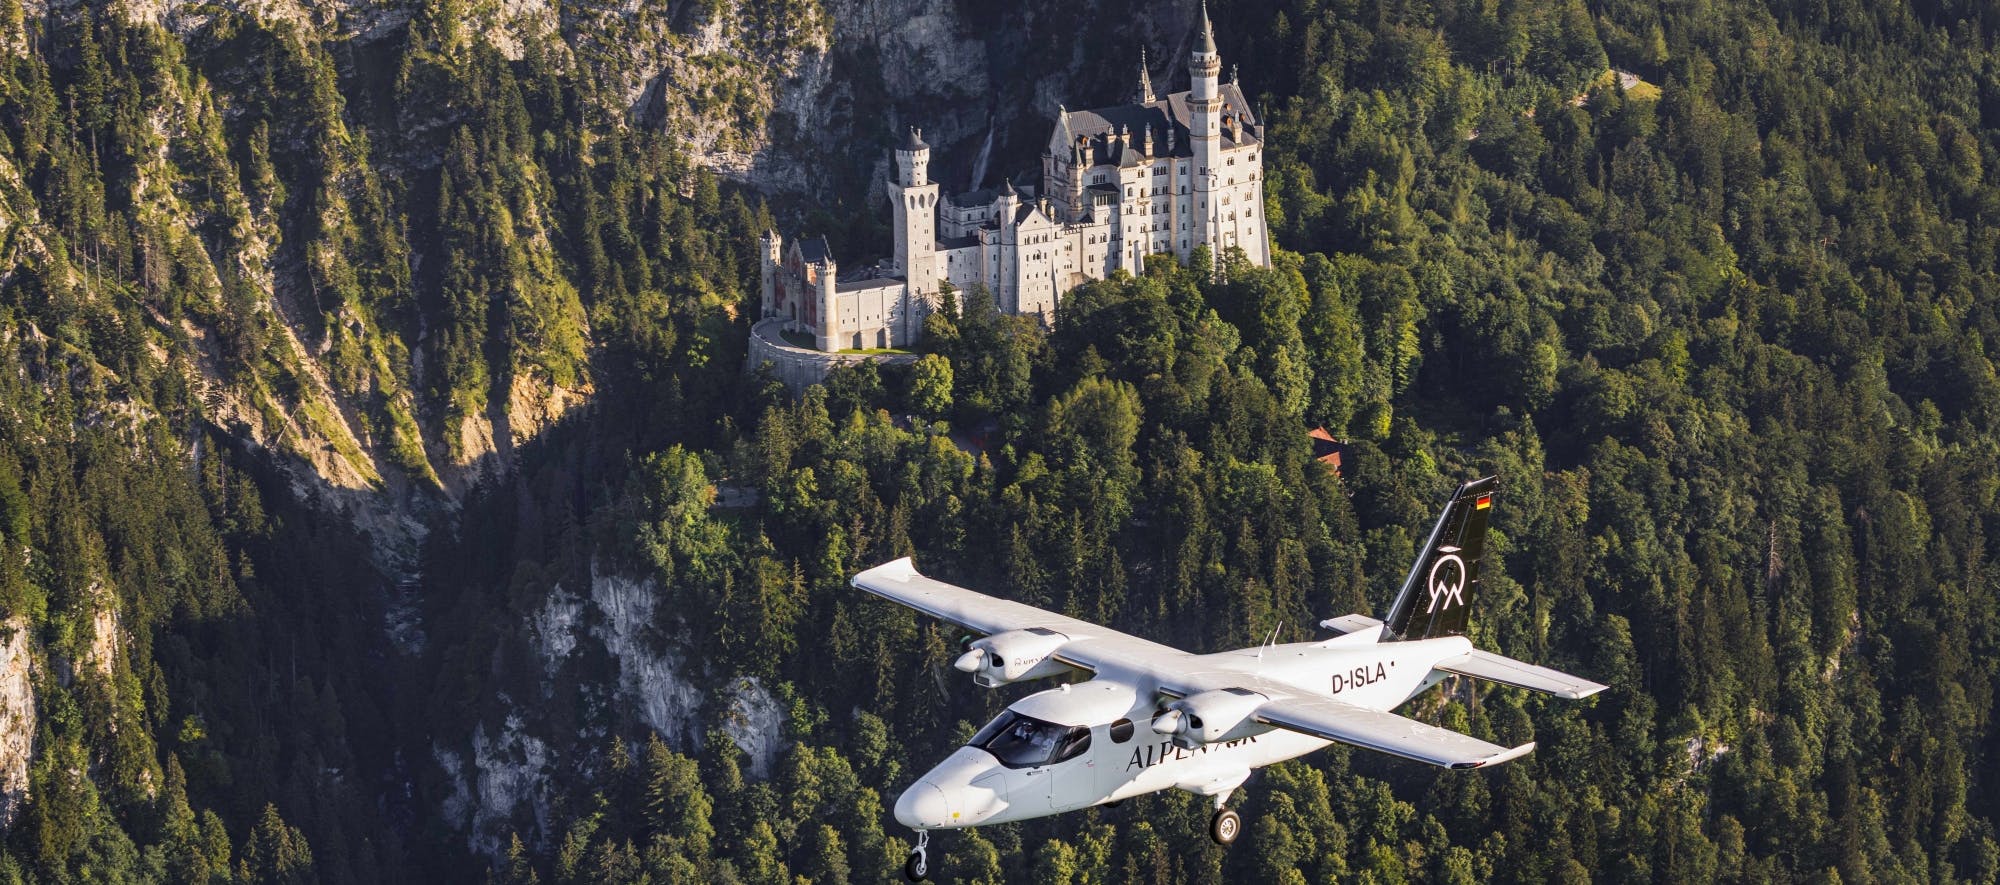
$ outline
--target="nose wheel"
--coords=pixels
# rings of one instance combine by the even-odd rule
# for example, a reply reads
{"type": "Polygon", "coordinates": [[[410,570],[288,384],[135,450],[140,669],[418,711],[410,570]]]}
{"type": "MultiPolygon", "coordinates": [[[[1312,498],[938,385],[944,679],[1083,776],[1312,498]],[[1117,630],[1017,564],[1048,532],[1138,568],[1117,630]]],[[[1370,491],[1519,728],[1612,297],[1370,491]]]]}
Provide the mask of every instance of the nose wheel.
{"type": "Polygon", "coordinates": [[[1217,844],[1225,846],[1231,845],[1237,838],[1241,829],[1241,819],[1236,811],[1224,808],[1215,812],[1211,819],[1210,832],[1211,837],[1217,844]]]}
{"type": "Polygon", "coordinates": [[[916,845],[911,851],[903,870],[905,879],[910,882],[919,882],[927,880],[928,870],[927,852],[928,830],[917,830],[918,841],[916,845]]]}

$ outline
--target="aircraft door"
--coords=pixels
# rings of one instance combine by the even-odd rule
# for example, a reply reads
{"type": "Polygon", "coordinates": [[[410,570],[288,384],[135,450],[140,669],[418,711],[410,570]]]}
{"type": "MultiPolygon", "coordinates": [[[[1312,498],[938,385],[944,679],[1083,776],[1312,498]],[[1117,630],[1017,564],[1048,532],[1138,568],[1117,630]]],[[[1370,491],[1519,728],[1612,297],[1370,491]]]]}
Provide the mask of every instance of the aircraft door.
{"type": "Polygon", "coordinates": [[[1096,782],[1094,760],[1089,752],[1092,742],[1092,729],[1086,726],[1073,726],[1062,729],[1045,764],[1019,770],[1009,789],[1014,791],[1009,801],[1023,805],[1046,803],[1052,809],[1080,807],[1094,801],[1096,782]]]}
{"type": "Polygon", "coordinates": [[[1027,808],[1042,807],[1044,803],[1053,808],[1055,804],[1052,785],[1054,781],[1053,766],[1046,765],[1010,772],[1008,800],[1011,805],[1027,808]]]}

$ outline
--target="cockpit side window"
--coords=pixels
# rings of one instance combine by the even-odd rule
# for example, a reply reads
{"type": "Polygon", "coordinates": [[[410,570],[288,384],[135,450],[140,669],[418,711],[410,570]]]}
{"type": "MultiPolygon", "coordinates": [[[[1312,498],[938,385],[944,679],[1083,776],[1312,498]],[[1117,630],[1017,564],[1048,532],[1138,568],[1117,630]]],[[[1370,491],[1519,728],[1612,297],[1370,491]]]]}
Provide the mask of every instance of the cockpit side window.
{"type": "Polygon", "coordinates": [[[991,722],[974,737],[971,745],[987,751],[1006,767],[1025,768],[1051,764],[1081,755],[1089,746],[1089,728],[1063,726],[1007,711],[991,722]]]}
{"type": "Polygon", "coordinates": [[[1059,763],[1076,757],[1087,751],[1091,741],[1091,729],[1085,726],[1074,726],[1068,728],[1059,745],[1055,756],[1052,761],[1059,763]]]}

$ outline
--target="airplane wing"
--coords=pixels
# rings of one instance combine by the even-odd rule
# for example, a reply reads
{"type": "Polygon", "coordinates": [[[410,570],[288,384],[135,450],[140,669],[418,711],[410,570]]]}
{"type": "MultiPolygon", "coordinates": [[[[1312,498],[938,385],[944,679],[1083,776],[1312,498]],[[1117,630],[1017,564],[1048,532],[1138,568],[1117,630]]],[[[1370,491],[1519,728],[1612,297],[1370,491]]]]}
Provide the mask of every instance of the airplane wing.
{"type": "Polygon", "coordinates": [[[1270,701],[1260,706],[1254,715],[1257,720],[1278,727],[1438,766],[1455,769],[1477,768],[1509,761],[1535,749],[1534,741],[1510,749],[1392,713],[1371,710],[1330,698],[1296,697],[1270,701]]]}
{"type": "Polygon", "coordinates": [[[1161,681],[1161,691],[1181,698],[1218,689],[1234,692],[1253,692],[1266,698],[1249,717],[1267,725],[1448,768],[1457,769],[1477,768],[1509,761],[1533,751],[1535,742],[1509,748],[1392,713],[1373,710],[1248,672],[1209,672],[1161,681]]]}
{"type": "Polygon", "coordinates": [[[974,632],[989,635],[1015,630],[1041,628],[1061,633],[1070,640],[1054,655],[1065,664],[1094,671],[1111,655],[1129,660],[1135,657],[1172,656],[1183,659],[1187,654],[1179,650],[1103,627],[1020,603],[984,594],[921,575],[915,568],[912,559],[906,557],[861,572],[852,579],[853,586],[908,607],[920,613],[974,632]]]}

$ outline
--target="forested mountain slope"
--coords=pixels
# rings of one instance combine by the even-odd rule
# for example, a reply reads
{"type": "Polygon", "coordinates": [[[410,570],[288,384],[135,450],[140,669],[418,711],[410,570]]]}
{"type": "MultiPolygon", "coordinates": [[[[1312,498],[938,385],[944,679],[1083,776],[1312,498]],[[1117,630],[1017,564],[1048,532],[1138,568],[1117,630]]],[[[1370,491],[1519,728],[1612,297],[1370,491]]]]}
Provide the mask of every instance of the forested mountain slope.
{"type": "Polygon", "coordinates": [[[2000,873],[1994,794],[2000,395],[1995,261],[2000,261],[2000,9],[1988,4],[1253,1],[1214,6],[1218,38],[1267,118],[1276,268],[1149,269],[1072,293],[1050,332],[996,314],[982,291],[933,321],[915,369],[847,371],[799,397],[741,368],[761,230],[810,226],[858,260],[887,244],[871,181],[898,126],[923,124],[969,183],[989,130],[991,169],[1031,166],[1053,109],[1122,99],[1142,41],[1179,84],[1189,5],[762,0],[649,3],[0,3],[0,880],[17,881],[875,881],[899,866],[905,841],[883,810],[898,789],[1021,689],[979,692],[948,668],[958,636],[849,590],[848,574],[905,554],[936,575],[1207,652],[1385,604],[1440,493],[1480,470],[1503,475],[1477,641],[1612,684],[1590,704],[1548,703],[1511,689],[1460,685],[1405,712],[1538,752],[1489,773],[1443,773],[1337,748],[1269,771],[1246,790],[1247,840],[1229,853],[1208,844],[1202,803],[1183,795],[935,839],[945,875],[967,881],[1993,881],[2000,873]],[[1321,424],[1356,441],[1345,479],[1311,460],[1304,429],[1321,424]]]}

